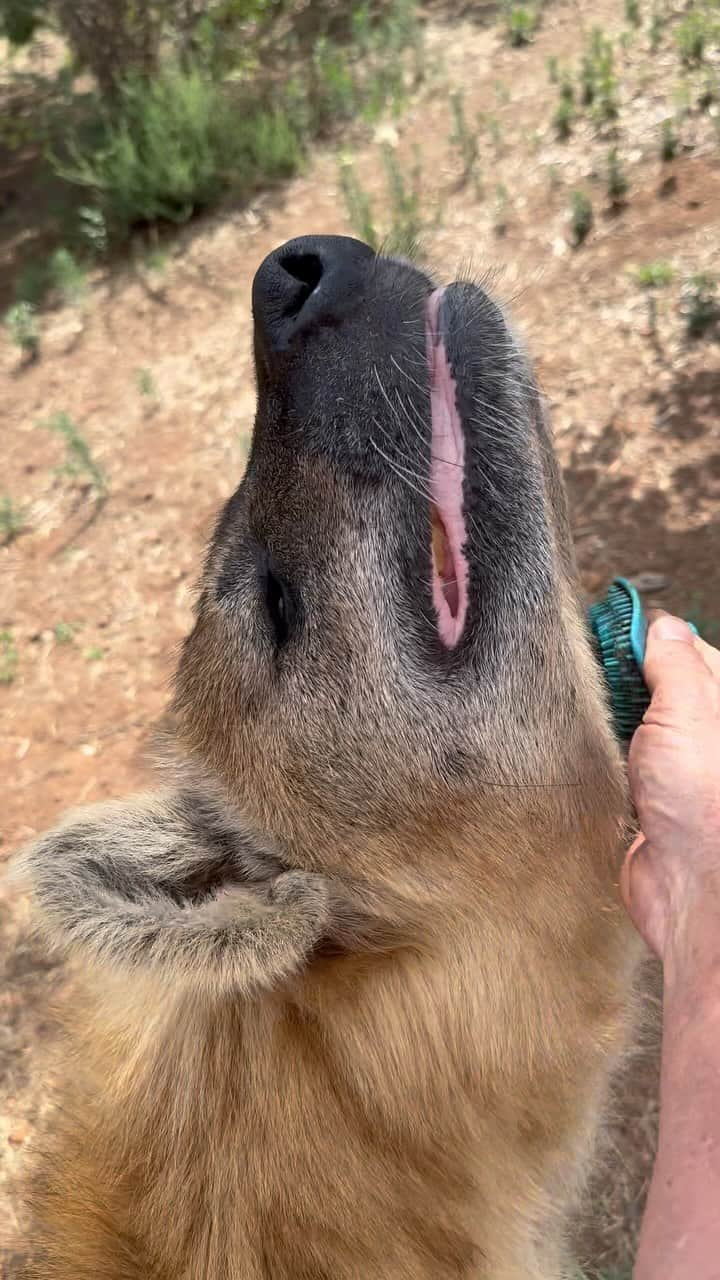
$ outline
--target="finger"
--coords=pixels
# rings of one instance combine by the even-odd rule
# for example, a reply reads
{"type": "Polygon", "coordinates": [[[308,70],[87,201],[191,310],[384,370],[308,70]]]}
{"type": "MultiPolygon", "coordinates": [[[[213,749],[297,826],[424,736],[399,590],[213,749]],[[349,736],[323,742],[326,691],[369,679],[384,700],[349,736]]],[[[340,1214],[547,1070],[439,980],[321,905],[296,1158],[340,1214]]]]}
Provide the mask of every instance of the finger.
{"type": "Polygon", "coordinates": [[[654,701],[656,696],[661,697],[664,708],[682,711],[705,705],[713,682],[712,673],[701,652],[696,646],[694,634],[686,622],[669,614],[662,614],[653,618],[649,626],[643,672],[654,701]]]}
{"type": "Polygon", "coordinates": [[[694,643],[695,647],[716,679],[720,681],[720,651],[699,636],[694,638],[694,643]]]}

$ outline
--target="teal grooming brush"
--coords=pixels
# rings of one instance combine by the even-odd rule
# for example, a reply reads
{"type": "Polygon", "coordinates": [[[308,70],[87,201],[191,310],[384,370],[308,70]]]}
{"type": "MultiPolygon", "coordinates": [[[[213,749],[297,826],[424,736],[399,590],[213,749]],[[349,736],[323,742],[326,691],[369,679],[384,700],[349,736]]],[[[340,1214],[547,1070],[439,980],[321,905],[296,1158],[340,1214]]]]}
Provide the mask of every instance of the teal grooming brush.
{"type": "MultiPolygon", "coordinates": [[[[606,679],[616,731],[621,740],[630,740],[639,725],[650,702],[650,694],[644,681],[642,671],[646,645],[648,624],[637,590],[625,578],[615,578],[604,598],[590,607],[588,616],[597,654],[606,679]]],[[[689,624],[696,634],[696,628],[689,624]]]]}

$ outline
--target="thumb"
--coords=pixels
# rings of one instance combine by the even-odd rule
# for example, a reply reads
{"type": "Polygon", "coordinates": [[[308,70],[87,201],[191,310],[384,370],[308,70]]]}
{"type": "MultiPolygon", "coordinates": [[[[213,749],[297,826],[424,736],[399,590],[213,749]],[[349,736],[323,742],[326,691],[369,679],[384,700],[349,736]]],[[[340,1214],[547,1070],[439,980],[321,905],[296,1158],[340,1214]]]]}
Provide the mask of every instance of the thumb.
{"type": "Polygon", "coordinates": [[[665,711],[701,709],[706,706],[713,682],[712,674],[695,644],[694,634],[686,622],[669,614],[660,614],[649,625],[643,673],[654,702],[660,696],[665,711]]]}

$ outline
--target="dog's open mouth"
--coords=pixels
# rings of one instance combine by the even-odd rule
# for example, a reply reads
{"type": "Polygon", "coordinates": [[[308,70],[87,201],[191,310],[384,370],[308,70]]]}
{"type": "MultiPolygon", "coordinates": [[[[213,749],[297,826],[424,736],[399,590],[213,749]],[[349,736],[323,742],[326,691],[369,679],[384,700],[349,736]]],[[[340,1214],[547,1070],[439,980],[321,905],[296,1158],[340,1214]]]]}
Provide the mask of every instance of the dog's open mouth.
{"type": "Polygon", "coordinates": [[[457,405],[456,386],[443,338],[442,326],[444,289],[437,289],[428,300],[426,314],[427,353],[429,372],[432,426],[431,471],[432,591],[440,639],[450,649],[457,644],[463,632],[468,605],[468,566],[465,554],[466,532],[463,504],[465,461],[465,437],[457,405]]]}

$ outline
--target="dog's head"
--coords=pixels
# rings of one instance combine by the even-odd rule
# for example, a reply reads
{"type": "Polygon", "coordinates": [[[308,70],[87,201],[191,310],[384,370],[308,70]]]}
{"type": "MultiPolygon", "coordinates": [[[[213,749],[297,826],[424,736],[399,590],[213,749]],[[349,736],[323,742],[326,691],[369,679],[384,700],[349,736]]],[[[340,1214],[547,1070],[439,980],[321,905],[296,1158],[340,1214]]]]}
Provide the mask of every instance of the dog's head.
{"type": "Polygon", "coordinates": [[[479,803],[505,824],[533,822],[544,788],[598,782],[611,750],[599,688],[576,597],[566,510],[542,406],[530,366],[500,307],[474,283],[455,283],[440,289],[408,262],[379,256],[356,240],[330,236],[295,239],[262,263],[253,287],[258,407],[248,471],[218,521],[205,568],[195,626],[182,651],[175,708],[181,741],[221,778],[248,819],[288,849],[291,862],[317,867],[350,860],[382,831],[386,848],[406,858],[410,832],[439,832],[464,816],[477,823],[479,803]]]}

